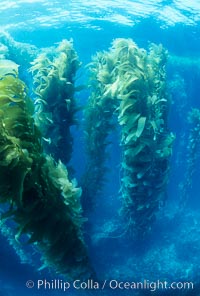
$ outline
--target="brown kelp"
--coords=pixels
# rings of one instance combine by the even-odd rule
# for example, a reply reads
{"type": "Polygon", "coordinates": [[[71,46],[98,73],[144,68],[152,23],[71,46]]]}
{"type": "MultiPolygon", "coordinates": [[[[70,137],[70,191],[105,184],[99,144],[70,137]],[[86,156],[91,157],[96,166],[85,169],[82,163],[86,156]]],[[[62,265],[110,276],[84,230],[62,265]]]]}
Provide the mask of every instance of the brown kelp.
{"type": "Polygon", "coordinates": [[[188,136],[185,141],[187,141],[186,152],[186,165],[185,174],[183,182],[179,185],[180,193],[180,207],[183,211],[188,205],[189,197],[189,192],[192,188],[193,182],[193,177],[197,168],[197,163],[200,156],[199,150],[200,146],[200,109],[196,108],[192,108],[188,113],[187,120],[189,124],[189,131],[188,136]]]}
{"type": "MultiPolygon", "coordinates": [[[[166,77],[165,66],[167,58],[167,52],[161,45],[157,46],[152,44],[149,51],[141,49],[130,39],[115,39],[109,52],[104,52],[97,55],[94,73],[92,77],[95,90],[94,94],[89,101],[87,113],[91,116],[87,118],[89,128],[86,129],[87,141],[87,145],[91,150],[89,154],[92,164],[93,158],[96,163],[93,162],[94,170],[99,170],[97,159],[101,157],[101,152],[104,156],[107,135],[111,132],[112,128],[110,124],[112,121],[113,113],[117,116],[117,120],[121,130],[122,161],[121,164],[121,185],[122,211],[127,219],[128,229],[141,236],[145,235],[151,227],[157,211],[164,201],[164,193],[168,178],[169,166],[169,160],[172,150],[172,144],[174,137],[168,130],[167,123],[167,119],[169,108],[169,100],[166,89],[166,77]],[[108,115],[107,119],[103,114],[108,115]]],[[[99,182],[100,173],[97,178],[93,180],[95,188],[99,182]]],[[[100,168],[102,173],[103,168],[101,164],[100,168]]]]}
{"type": "Polygon", "coordinates": [[[72,142],[73,142],[70,130],[71,126],[76,123],[74,115],[77,110],[77,108],[74,96],[75,89],[74,82],[76,73],[80,65],[77,54],[73,48],[73,45],[71,41],[63,40],[56,48],[54,47],[46,49],[35,58],[30,69],[33,76],[34,92],[36,96],[35,99],[35,117],[36,123],[42,132],[45,150],[47,153],[51,153],[56,160],[61,159],[65,164],[68,163],[71,157],[72,147],[72,142]]]}
{"type": "Polygon", "coordinates": [[[90,76],[89,87],[91,91],[85,111],[85,135],[86,143],[87,163],[85,175],[84,175],[82,184],[83,190],[83,203],[87,205],[87,210],[92,208],[95,203],[95,196],[100,193],[105,182],[105,173],[108,169],[105,163],[108,156],[107,148],[109,144],[109,139],[108,137],[115,127],[113,117],[113,113],[116,109],[115,98],[109,94],[106,93],[106,85],[111,84],[113,78],[111,73],[114,69],[114,63],[110,53],[98,53],[95,57],[94,55],[92,62],[88,65],[90,76]]]}
{"type": "Polygon", "coordinates": [[[8,205],[1,215],[1,219],[12,219],[15,223],[16,227],[15,240],[20,243],[24,242],[24,235],[27,242],[32,244],[42,252],[42,258],[44,263],[43,267],[53,267],[55,271],[71,278],[82,277],[82,276],[89,277],[91,271],[86,249],[84,242],[81,228],[82,224],[81,212],[81,208],[79,200],[81,191],[74,183],[69,181],[67,170],[60,160],[57,164],[52,157],[44,154],[41,143],[41,135],[34,121],[33,117],[34,107],[32,102],[27,95],[27,90],[25,85],[18,77],[18,66],[13,62],[6,60],[0,60],[0,203],[8,205]]]}
{"type": "Polygon", "coordinates": [[[121,143],[123,151],[122,160],[122,178],[121,191],[123,207],[122,205],[122,211],[127,219],[128,227],[134,233],[138,236],[142,237],[150,230],[155,217],[156,213],[165,200],[165,191],[168,178],[169,168],[169,158],[172,152],[172,144],[174,137],[168,130],[167,123],[167,119],[169,107],[169,100],[166,90],[166,76],[165,67],[167,56],[166,50],[160,45],[151,45],[149,52],[141,49],[131,40],[117,39],[113,45],[113,49],[116,53],[118,64],[118,75],[115,79],[119,81],[119,97],[120,101],[118,119],[119,124],[121,127],[121,143]]]}
{"type": "Polygon", "coordinates": [[[0,31],[0,58],[1,56],[1,52],[3,49],[4,57],[1,58],[5,58],[11,60],[20,65],[20,70],[19,68],[20,76],[26,84],[30,83],[30,78],[27,72],[27,70],[30,66],[30,62],[35,58],[39,51],[39,49],[35,46],[29,43],[19,42],[13,39],[13,37],[7,32],[0,31]]]}

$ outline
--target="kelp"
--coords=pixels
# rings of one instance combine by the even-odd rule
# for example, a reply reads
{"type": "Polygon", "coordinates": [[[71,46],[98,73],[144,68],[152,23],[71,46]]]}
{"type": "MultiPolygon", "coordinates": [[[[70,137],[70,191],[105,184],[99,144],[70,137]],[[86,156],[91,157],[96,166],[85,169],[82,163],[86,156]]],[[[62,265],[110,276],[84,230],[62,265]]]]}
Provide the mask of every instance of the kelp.
{"type": "Polygon", "coordinates": [[[187,119],[189,126],[189,132],[186,139],[187,143],[186,148],[186,167],[185,172],[184,179],[180,185],[179,183],[180,195],[180,210],[186,210],[184,209],[188,206],[189,198],[189,193],[192,188],[193,182],[193,177],[195,173],[197,170],[197,166],[200,155],[199,153],[200,143],[200,109],[196,108],[192,108],[188,113],[187,119]]]}
{"type": "Polygon", "coordinates": [[[20,65],[20,76],[26,84],[30,84],[31,82],[30,75],[28,75],[27,70],[30,66],[31,61],[36,57],[39,51],[39,49],[35,46],[29,43],[19,42],[13,39],[13,37],[7,32],[1,31],[0,34],[0,59],[5,58],[9,60],[11,60],[20,65]]]}
{"type": "Polygon", "coordinates": [[[15,223],[16,227],[15,232],[15,239],[20,245],[24,239],[21,240],[22,235],[27,237],[27,243],[32,244],[42,252],[42,258],[44,263],[43,267],[52,267],[57,272],[74,279],[78,277],[89,277],[91,273],[90,265],[85,244],[83,240],[81,210],[80,200],[81,190],[77,188],[75,182],[69,182],[68,173],[64,165],[60,160],[57,164],[52,157],[44,154],[42,146],[41,135],[34,121],[34,107],[32,102],[27,95],[27,90],[25,84],[18,78],[17,71],[18,66],[11,62],[0,61],[0,203],[8,205],[1,215],[2,219],[12,219],[15,223]]]}
{"type": "Polygon", "coordinates": [[[108,157],[109,135],[113,130],[115,125],[112,116],[116,108],[112,95],[108,92],[107,87],[112,81],[112,76],[110,73],[114,68],[113,58],[107,53],[99,53],[93,57],[92,62],[88,65],[90,78],[89,82],[90,94],[84,113],[84,127],[86,146],[87,161],[86,170],[82,180],[82,188],[83,190],[82,201],[86,211],[90,211],[95,204],[96,197],[100,194],[104,184],[105,184],[105,176],[108,169],[105,163],[108,157]]]}
{"type": "Polygon", "coordinates": [[[121,212],[125,215],[128,225],[128,230],[137,236],[142,238],[149,232],[156,217],[156,213],[164,202],[165,198],[165,187],[167,183],[169,170],[169,158],[172,152],[172,144],[174,136],[168,132],[167,123],[167,119],[169,104],[169,100],[166,89],[166,77],[165,66],[167,58],[167,51],[160,45],[151,45],[149,52],[139,48],[131,39],[116,39],[113,44],[112,50],[114,55],[116,55],[118,72],[115,79],[119,81],[119,91],[118,98],[120,98],[118,121],[121,127],[121,144],[123,151],[121,175],[122,173],[122,184],[121,188],[122,206],[121,212]]]}
{"type": "Polygon", "coordinates": [[[167,183],[169,170],[169,162],[172,151],[172,145],[174,137],[168,130],[167,123],[167,119],[169,107],[169,99],[166,89],[166,74],[165,67],[167,59],[167,51],[160,45],[151,44],[149,52],[140,48],[130,39],[121,39],[114,40],[112,47],[108,52],[98,53],[91,65],[91,77],[93,85],[93,92],[89,100],[86,113],[86,119],[87,125],[86,130],[87,148],[92,169],[91,170],[90,186],[96,188],[102,184],[101,179],[104,174],[104,167],[106,151],[106,140],[113,128],[114,116],[116,117],[121,131],[122,163],[121,166],[121,186],[120,191],[122,202],[122,206],[121,211],[127,219],[128,230],[138,236],[143,237],[151,228],[157,212],[164,201],[165,197],[165,187],[167,183]],[[96,172],[98,172],[98,176],[93,178],[96,172]],[[108,115],[107,119],[104,114],[108,115]]]}
{"type": "Polygon", "coordinates": [[[27,65],[31,59],[35,58],[35,54],[36,55],[38,50],[37,47],[28,43],[25,43],[19,42],[13,39],[13,38],[8,32],[2,31],[0,33],[0,41],[6,48],[6,52],[7,56],[6,57],[11,59],[20,64],[24,65],[24,61],[27,65]]]}
{"type": "Polygon", "coordinates": [[[71,41],[63,40],[56,48],[54,47],[46,49],[35,58],[30,69],[33,76],[33,80],[35,97],[35,122],[42,132],[45,150],[46,152],[51,154],[57,160],[61,159],[66,164],[68,163],[71,157],[72,147],[73,141],[70,130],[71,126],[75,124],[75,114],[77,110],[76,102],[74,97],[75,89],[75,76],[80,64],[78,57],[74,49],[71,41]]]}

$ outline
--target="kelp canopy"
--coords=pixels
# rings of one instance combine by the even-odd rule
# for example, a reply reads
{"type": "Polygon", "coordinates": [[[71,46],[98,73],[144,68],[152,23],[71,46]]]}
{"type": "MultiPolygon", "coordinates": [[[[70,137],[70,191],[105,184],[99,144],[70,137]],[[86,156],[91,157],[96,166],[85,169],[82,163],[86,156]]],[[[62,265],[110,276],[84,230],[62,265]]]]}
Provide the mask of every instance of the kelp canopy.
{"type": "Polygon", "coordinates": [[[15,221],[16,225],[16,230],[15,239],[20,241],[21,235],[25,234],[29,243],[31,243],[38,247],[42,253],[44,263],[44,267],[52,267],[58,272],[71,278],[82,277],[90,277],[91,270],[81,229],[82,224],[81,209],[79,199],[82,191],[69,181],[67,170],[60,160],[57,164],[52,157],[42,153],[41,136],[39,131],[35,124],[33,117],[34,106],[27,94],[27,90],[25,85],[18,77],[18,65],[8,60],[0,60],[0,202],[11,206],[1,216],[5,219],[9,217],[15,221]]]}

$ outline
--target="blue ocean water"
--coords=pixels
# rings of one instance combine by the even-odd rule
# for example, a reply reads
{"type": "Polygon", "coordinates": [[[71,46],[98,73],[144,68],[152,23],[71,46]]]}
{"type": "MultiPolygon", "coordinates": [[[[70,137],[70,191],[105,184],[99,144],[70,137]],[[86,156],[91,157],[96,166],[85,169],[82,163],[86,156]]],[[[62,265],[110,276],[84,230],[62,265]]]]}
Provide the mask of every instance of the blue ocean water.
{"type": "MultiPolygon", "coordinates": [[[[41,269],[40,255],[36,247],[25,244],[21,245],[15,238],[14,227],[11,220],[5,227],[1,220],[0,249],[0,296],[19,295],[97,295],[200,295],[200,271],[199,267],[200,253],[199,175],[200,155],[200,122],[189,119],[189,112],[200,107],[199,97],[200,85],[200,4],[198,0],[185,1],[181,0],[166,1],[158,0],[141,1],[127,0],[122,1],[116,0],[70,0],[66,1],[58,0],[21,0],[1,2],[0,13],[0,45],[5,43],[5,34],[20,45],[29,44],[40,50],[55,46],[64,39],[71,40],[81,62],[76,79],[76,85],[84,85],[75,95],[77,103],[81,107],[76,116],[77,125],[71,128],[73,140],[73,150],[70,163],[73,172],[72,176],[83,189],[85,195],[83,178],[87,165],[84,131],[84,110],[91,92],[87,87],[88,81],[88,65],[96,53],[108,51],[115,38],[130,38],[141,48],[147,49],[151,43],[160,44],[169,52],[166,66],[167,76],[167,91],[170,103],[168,118],[168,128],[175,136],[170,159],[169,180],[163,193],[165,197],[149,233],[142,240],[131,237],[120,211],[122,201],[120,197],[122,152],[120,144],[120,132],[117,127],[109,134],[109,140],[112,144],[107,146],[106,168],[102,189],[94,198],[94,205],[92,209],[84,196],[83,202],[83,216],[85,220],[83,230],[90,261],[96,273],[96,278],[90,280],[100,283],[100,288],[96,289],[94,283],[89,283],[73,287],[73,281],[69,280],[71,285],[69,290],[64,291],[62,287],[55,286],[55,281],[69,281],[64,276],[49,268],[41,269]],[[164,288],[163,282],[180,284],[175,288],[164,288]],[[46,281],[51,283],[38,289],[38,280],[46,281]],[[35,284],[33,288],[27,288],[26,284],[30,279],[35,284]],[[143,286],[137,289],[133,287],[135,282],[142,282],[143,286]],[[101,289],[105,281],[107,288],[101,289]],[[185,283],[193,283],[189,287],[185,283]]],[[[17,50],[9,52],[9,58],[20,65],[19,71],[21,79],[28,85],[30,96],[34,101],[33,80],[28,70],[33,57],[28,58],[17,50]]],[[[1,214],[5,211],[5,205],[1,205],[1,214]]]]}

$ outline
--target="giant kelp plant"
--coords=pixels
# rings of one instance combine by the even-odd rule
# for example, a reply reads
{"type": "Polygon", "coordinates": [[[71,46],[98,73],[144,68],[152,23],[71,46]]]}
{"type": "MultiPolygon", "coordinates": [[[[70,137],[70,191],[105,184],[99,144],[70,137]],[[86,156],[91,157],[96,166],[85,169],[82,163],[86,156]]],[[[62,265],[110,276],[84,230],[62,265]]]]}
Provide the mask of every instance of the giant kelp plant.
{"type": "Polygon", "coordinates": [[[16,228],[15,240],[21,243],[25,243],[24,234],[26,238],[26,243],[34,244],[42,253],[44,267],[52,267],[58,272],[73,278],[80,276],[89,277],[91,271],[85,245],[83,239],[81,228],[82,222],[79,198],[82,191],[69,181],[67,171],[65,167],[60,161],[56,163],[53,158],[42,153],[41,136],[33,118],[34,107],[32,102],[27,95],[27,90],[25,85],[18,77],[18,66],[14,63],[8,60],[0,60],[0,203],[8,206],[2,208],[5,212],[0,216],[6,223],[6,219],[11,219],[15,222],[16,228]]]}
{"type": "MultiPolygon", "coordinates": [[[[156,213],[160,206],[164,201],[165,186],[168,180],[169,164],[169,158],[171,154],[174,136],[168,132],[167,121],[169,102],[166,90],[166,77],[165,66],[167,57],[167,53],[162,46],[151,45],[149,53],[138,47],[131,39],[116,39],[110,51],[97,55],[93,64],[96,68],[95,77],[93,77],[93,84],[94,92],[89,101],[87,109],[87,119],[89,128],[86,128],[90,159],[93,164],[93,170],[99,171],[99,167],[97,161],[103,150],[103,156],[105,153],[105,140],[108,134],[112,129],[110,124],[112,113],[116,113],[121,132],[122,159],[121,170],[121,183],[122,211],[125,215],[127,219],[128,229],[141,236],[145,234],[150,229],[156,213]],[[107,126],[109,127],[106,132],[101,130],[107,126]],[[103,113],[111,115],[107,119],[103,113]],[[101,116],[97,116],[100,111],[101,116]],[[99,63],[98,67],[95,65],[99,63]]],[[[96,183],[94,187],[98,186],[99,180],[99,176],[92,181],[96,183]]]]}
{"type": "Polygon", "coordinates": [[[65,164],[69,162],[72,150],[72,141],[73,141],[70,130],[71,126],[75,123],[74,115],[77,109],[74,97],[75,88],[74,83],[75,76],[80,64],[78,57],[74,49],[71,41],[64,40],[58,44],[57,48],[46,49],[35,58],[30,69],[33,75],[34,91],[36,96],[35,101],[36,111],[35,116],[36,123],[42,132],[44,142],[45,150],[53,155],[56,160],[61,159],[65,164]]]}
{"type": "Polygon", "coordinates": [[[26,84],[30,84],[31,82],[30,78],[32,78],[28,75],[27,74],[27,70],[30,66],[30,62],[35,58],[39,51],[39,49],[35,46],[31,44],[27,43],[18,42],[9,34],[7,32],[1,31],[0,34],[0,57],[3,50],[3,54],[4,58],[11,60],[20,65],[19,72],[20,72],[20,76],[26,84]]]}
{"type": "Polygon", "coordinates": [[[139,48],[130,40],[119,40],[114,41],[113,48],[116,52],[118,63],[118,74],[120,102],[118,120],[122,130],[121,144],[123,149],[122,158],[122,193],[123,209],[130,224],[130,228],[137,233],[137,235],[142,236],[150,230],[152,223],[159,208],[165,200],[165,192],[169,169],[169,160],[172,150],[172,144],[174,136],[168,132],[167,121],[169,101],[166,91],[166,75],[165,68],[167,53],[162,46],[151,45],[149,53],[139,48]]]}
{"type": "Polygon", "coordinates": [[[10,34],[4,31],[1,31],[0,34],[0,43],[1,43],[7,48],[6,53],[6,57],[10,59],[15,61],[17,63],[24,66],[25,65],[27,66],[32,59],[34,59],[38,51],[38,48],[35,46],[28,43],[24,43],[16,41],[10,34]]]}
{"type": "Polygon", "coordinates": [[[192,108],[188,113],[187,120],[189,124],[189,131],[187,139],[186,154],[186,165],[185,174],[183,182],[179,185],[180,193],[180,206],[183,211],[188,205],[189,199],[189,190],[191,190],[193,185],[193,177],[197,169],[197,165],[200,155],[199,151],[200,145],[200,109],[196,108],[192,108]]]}
{"type": "Polygon", "coordinates": [[[95,196],[101,193],[103,186],[105,183],[105,173],[108,169],[105,163],[108,155],[107,148],[109,144],[109,140],[108,137],[115,127],[113,117],[113,113],[116,108],[116,102],[115,98],[106,92],[106,84],[113,84],[113,76],[111,72],[115,70],[113,58],[110,53],[99,53],[95,56],[94,56],[92,61],[89,65],[90,81],[89,85],[91,92],[85,111],[85,127],[86,149],[87,156],[88,156],[85,174],[83,178],[83,203],[86,204],[86,210],[91,209],[95,203],[95,196]]]}

